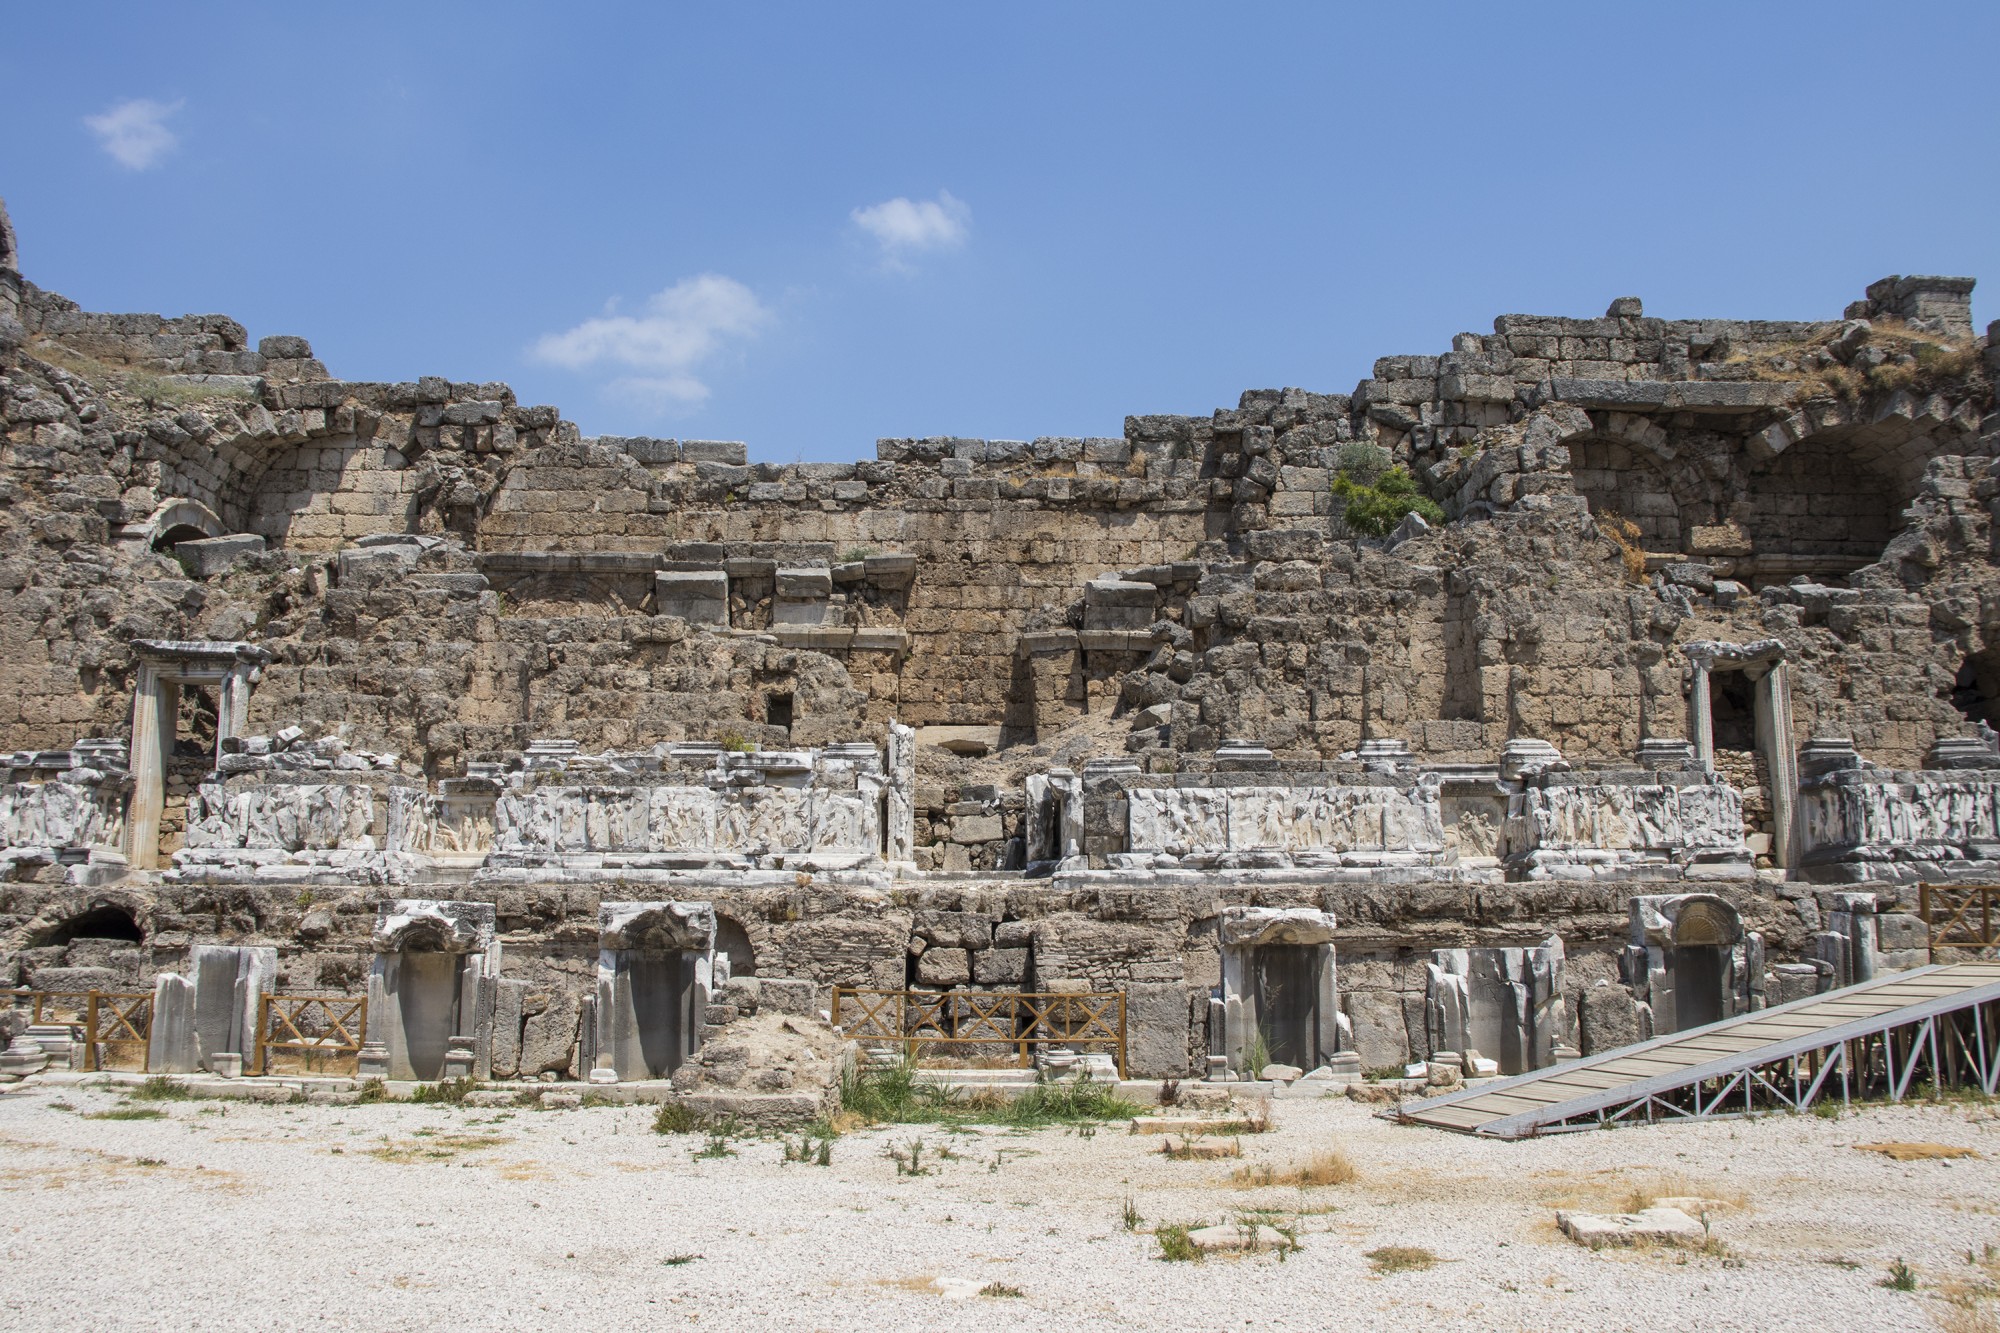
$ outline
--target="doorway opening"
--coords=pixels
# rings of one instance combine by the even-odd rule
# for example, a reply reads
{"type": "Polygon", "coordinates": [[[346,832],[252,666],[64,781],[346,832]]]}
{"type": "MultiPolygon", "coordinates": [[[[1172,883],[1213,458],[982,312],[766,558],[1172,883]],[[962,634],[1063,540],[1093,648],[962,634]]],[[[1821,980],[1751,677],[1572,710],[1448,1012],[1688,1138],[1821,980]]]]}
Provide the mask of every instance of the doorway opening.
{"type": "Polygon", "coordinates": [[[1258,945],[1253,956],[1258,1031],[1271,1063],[1292,1065],[1308,1071],[1322,1063],[1319,1039],[1320,970],[1327,951],[1321,946],[1300,944],[1274,943],[1258,945]]]}

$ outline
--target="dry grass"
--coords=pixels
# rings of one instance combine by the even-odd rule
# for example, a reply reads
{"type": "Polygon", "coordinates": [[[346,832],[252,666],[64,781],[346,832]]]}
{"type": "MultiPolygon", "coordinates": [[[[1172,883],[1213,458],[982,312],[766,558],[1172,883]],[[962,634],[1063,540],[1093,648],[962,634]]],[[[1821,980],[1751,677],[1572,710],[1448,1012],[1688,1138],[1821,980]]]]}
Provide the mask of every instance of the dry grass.
{"type": "Polygon", "coordinates": [[[1644,583],[1646,576],[1646,554],[1643,547],[1643,534],[1636,523],[1614,510],[1605,510],[1596,515],[1597,529],[1618,547],[1625,576],[1629,582],[1644,583]]]}
{"type": "Polygon", "coordinates": [[[239,387],[183,383],[176,379],[98,359],[51,341],[42,340],[31,346],[28,352],[37,359],[77,375],[101,391],[138,400],[149,407],[185,407],[218,400],[247,400],[251,394],[239,387]]]}
{"type": "Polygon", "coordinates": [[[1804,398],[1832,397],[1853,403],[1871,394],[1886,394],[1901,390],[1925,394],[1958,384],[1979,373],[1980,353],[1973,343],[1952,347],[1933,335],[1911,329],[1905,321],[1892,317],[1872,319],[1869,343],[1900,359],[1866,370],[1838,364],[1816,369],[1811,364],[1838,334],[1838,324],[1817,337],[1763,348],[1755,356],[1738,353],[1723,364],[1747,369],[1749,378],[1763,382],[1802,383],[1804,398]]]}
{"type": "Polygon", "coordinates": [[[1974,1149],[1928,1142],[1890,1142],[1862,1143],[1852,1145],[1856,1150],[1877,1153],[1899,1162],[1948,1159],[1977,1158],[1982,1155],[1974,1149]]]}
{"type": "Polygon", "coordinates": [[[385,1162],[400,1163],[431,1161],[450,1161],[462,1153],[484,1150],[512,1142],[508,1137],[494,1135],[445,1134],[422,1138],[415,1138],[387,1143],[369,1150],[367,1154],[385,1162]]]}
{"type": "Polygon", "coordinates": [[[1301,1165],[1281,1171],[1267,1164],[1240,1168],[1232,1173],[1231,1180],[1238,1188],[1255,1188],[1269,1186],[1294,1186],[1300,1189],[1349,1184],[1358,1179],[1358,1172],[1350,1159],[1338,1150],[1328,1150],[1316,1154],[1301,1165]]]}
{"type": "Polygon", "coordinates": [[[1942,1309],[1932,1311],[1933,1320],[1942,1333],[2000,1333],[2000,1319],[1990,1307],[1978,1304],[1953,1301],[1942,1309]]]}

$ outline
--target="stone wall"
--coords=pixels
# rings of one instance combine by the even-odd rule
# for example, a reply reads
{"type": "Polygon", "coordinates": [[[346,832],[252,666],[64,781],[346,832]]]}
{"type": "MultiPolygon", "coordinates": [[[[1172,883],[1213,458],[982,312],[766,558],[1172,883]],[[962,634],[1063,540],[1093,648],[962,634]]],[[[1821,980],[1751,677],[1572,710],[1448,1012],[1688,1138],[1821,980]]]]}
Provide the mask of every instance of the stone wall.
{"type": "Polygon", "coordinates": [[[490,901],[503,947],[494,1068],[572,1071],[594,968],[599,880],[651,875],[648,898],[714,903],[720,934],[760,976],[832,985],[1114,986],[1128,994],[1144,1072],[1200,1069],[1225,906],[1294,907],[1333,915],[1341,1003],[1369,1066],[1424,1053],[1427,951],[1563,940],[1572,996],[1614,985],[1631,896],[1709,877],[1775,961],[1814,959],[1826,877],[1877,884],[1993,860],[1985,765],[2000,651],[1994,339],[1970,328],[1969,279],[1892,277],[1827,321],[1653,320],[1628,297],[1594,320],[1507,314],[1438,355],[1385,357],[1350,394],[1256,389],[1207,417],[1132,415],[1117,439],[884,439],[856,464],[754,464],[738,442],[584,437],[552,407],[521,405],[506,384],[334,380],[301,337],[252,337],[231,319],[88,313],[20,278],[9,246],[0,287],[0,736],[21,752],[0,792],[0,964],[24,982],[91,975],[137,982],[209,940],[273,946],[290,989],[355,989],[374,911],[393,895],[490,901]],[[1717,774],[1685,754],[1712,702],[1687,647],[1748,644],[1784,668],[1783,736],[1721,736],[1717,774]],[[130,741],[147,642],[233,644],[232,703],[187,688],[145,775],[97,762],[130,741]],[[1371,535],[1336,484],[1361,480],[1399,465],[1446,516],[1371,535]],[[123,783],[158,780],[160,873],[121,862],[123,783]],[[1792,779],[1795,755],[1838,739],[1881,769],[1792,779]],[[834,773],[824,757],[888,737],[904,761],[834,773]],[[1046,847],[1057,774],[1076,846],[1046,847]],[[1778,865],[1798,796],[1806,865],[1778,865]],[[95,787],[39,754],[87,755],[95,787]],[[716,780],[670,769],[692,744],[716,780]],[[809,779],[767,768],[810,750],[809,779]],[[552,745],[603,764],[543,763],[552,745]]]}

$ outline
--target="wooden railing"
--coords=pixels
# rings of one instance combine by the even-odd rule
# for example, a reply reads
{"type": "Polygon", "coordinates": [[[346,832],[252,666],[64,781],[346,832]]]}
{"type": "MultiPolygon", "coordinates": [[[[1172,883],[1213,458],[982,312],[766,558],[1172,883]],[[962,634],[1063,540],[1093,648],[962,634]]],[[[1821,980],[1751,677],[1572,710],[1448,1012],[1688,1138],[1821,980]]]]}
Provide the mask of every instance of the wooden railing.
{"type": "Polygon", "coordinates": [[[2000,957],[2000,884],[1938,884],[1922,883],[1919,887],[1919,914],[1927,926],[1931,960],[1935,962],[1941,949],[1969,952],[1975,957],[2000,957]]]}
{"type": "Polygon", "coordinates": [[[120,1067],[129,1067],[136,1051],[136,1067],[142,1070],[147,1066],[152,1020],[153,992],[74,991],[47,991],[11,989],[0,992],[11,1007],[29,1009],[32,1024],[68,1026],[81,1031],[75,1039],[84,1046],[84,1069],[94,1071],[111,1067],[107,1062],[107,1046],[118,1058],[120,1067]]]}
{"type": "Polygon", "coordinates": [[[267,1073],[271,1051],[299,1054],[311,1073],[316,1060],[326,1056],[357,1057],[365,1039],[367,1020],[366,996],[330,995],[294,995],[266,993],[259,998],[254,1057],[247,1072],[267,1073]]]}
{"type": "Polygon", "coordinates": [[[897,1042],[913,1060],[930,1047],[1013,1046],[1020,1066],[1029,1067],[1037,1047],[1108,1048],[1114,1053],[1121,1079],[1126,1073],[1126,1000],[1123,992],[1055,993],[1025,992],[876,990],[834,987],[831,1014],[833,1024],[858,1042],[897,1042]]]}

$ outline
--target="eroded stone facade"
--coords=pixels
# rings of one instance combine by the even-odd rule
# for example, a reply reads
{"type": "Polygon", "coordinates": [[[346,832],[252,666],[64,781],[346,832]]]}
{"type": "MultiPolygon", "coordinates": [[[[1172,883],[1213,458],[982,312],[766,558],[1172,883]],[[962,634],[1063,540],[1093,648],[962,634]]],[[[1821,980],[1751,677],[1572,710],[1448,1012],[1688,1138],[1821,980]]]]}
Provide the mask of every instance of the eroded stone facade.
{"type": "Polygon", "coordinates": [[[1255,390],[1209,417],[1132,416],[1119,439],[885,439],[857,464],[753,464],[735,442],[584,438],[551,407],[521,405],[504,384],[335,380],[300,337],[251,338],[232,319],[92,314],[0,268],[0,742],[14,746],[0,790],[0,969],[20,986],[151,986],[209,944],[276,949],[279,988],[360,993],[389,966],[375,922],[402,902],[491,911],[432,1063],[505,1077],[677,1064],[602,1015],[602,914],[621,902],[714,912],[714,939],[677,961],[724,1010],[725,972],[820,1008],[836,986],[1124,991],[1135,1073],[1182,1077],[1245,1058],[1258,969],[1318,963],[1228,959],[1227,923],[1249,909],[1301,914],[1330,952],[1287,1042],[1376,1069],[1495,1022],[1464,977],[1528,986],[1516,1054],[1649,1032],[1669,993],[1673,919],[1652,905],[1707,894],[1735,914],[1721,1005],[1855,972],[1854,952],[1907,964],[1913,881],[2000,871],[2000,572],[1994,557],[1996,349],[1970,326],[1969,279],[1895,277],[1829,321],[1655,320],[1624,298],[1599,319],[1505,316],[1440,355],[1387,357],[1349,394],[1255,390]],[[1447,519],[1357,535],[1334,480],[1371,460],[1404,466],[1447,519]]]}

